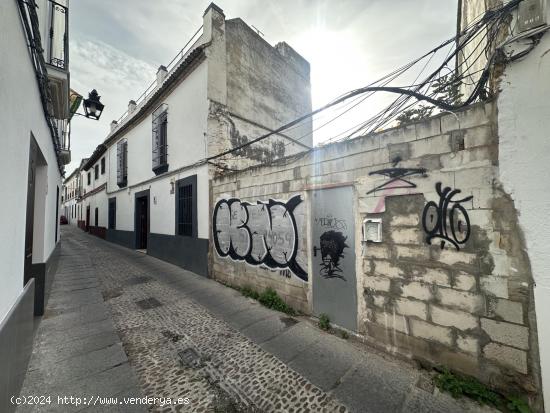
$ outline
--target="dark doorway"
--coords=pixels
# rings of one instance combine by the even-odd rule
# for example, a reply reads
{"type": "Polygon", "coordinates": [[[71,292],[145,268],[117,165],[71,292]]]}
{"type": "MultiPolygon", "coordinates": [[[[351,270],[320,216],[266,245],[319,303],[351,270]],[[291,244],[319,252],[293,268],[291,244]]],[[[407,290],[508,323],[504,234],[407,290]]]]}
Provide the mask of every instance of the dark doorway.
{"type": "Polygon", "coordinates": [[[95,227],[98,227],[98,209],[96,206],[95,211],[95,215],[94,219],[95,217],[94,223],[95,221],[95,227]]]}
{"type": "Polygon", "coordinates": [[[32,265],[33,243],[34,217],[35,190],[36,176],[36,167],[38,152],[38,147],[33,137],[31,137],[30,142],[29,165],[28,171],[27,194],[26,217],[25,242],[24,261],[24,281],[23,285],[25,285],[32,276],[31,271],[32,265]]]}
{"type": "Polygon", "coordinates": [[[136,193],[135,204],[135,222],[136,244],[136,249],[147,249],[147,244],[149,229],[149,189],[138,193],[136,193]]]}
{"type": "Polygon", "coordinates": [[[89,204],[86,208],[86,231],[89,231],[90,223],[90,208],[89,204]]]}
{"type": "Polygon", "coordinates": [[[59,241],[58,240],[59,212],[59,186],[57,186],[56,199],[56,204],[55,223],[55,242],[59,241]]]}

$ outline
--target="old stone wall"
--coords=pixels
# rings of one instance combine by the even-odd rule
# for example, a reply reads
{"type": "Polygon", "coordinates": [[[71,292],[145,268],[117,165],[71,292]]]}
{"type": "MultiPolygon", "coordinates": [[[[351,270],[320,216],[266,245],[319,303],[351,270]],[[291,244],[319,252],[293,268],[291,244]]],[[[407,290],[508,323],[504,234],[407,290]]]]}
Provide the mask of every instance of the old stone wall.
{"type": "MultiPolygon", "coordinates": [[[[477,104],[455,114],[440,115],[425,121],[308,151],[298,159],[293,158],[219,177],[211,182],[212,226],[211,274],[217,279],[236,285],[249,285],[258,290],[271,286],[289,303],[304,312],[318,315],[315,290],[322,283],[334,283],[334,300],[357,299],[356,332],[379,348],[430,364],[445,365],[454,370],[474,376],[496,387],[533,395],[539,387],[536,330],[532,308],[532,280],[530,266],[513,201],[501,188],[499,180],[496,110],[493,104],[477,104]],[[333,259],[327,276],[327,266],[319,267],[313,228],[320,219],[311,212],[318,207],[311,191],[343,186],[353,188],[353,202],[347,207],[353,211],[355,246],[356,297],[341,297],[338,287],[352,278],[338,272],[338,259],[333,259]],[[380,224],[381,240],[371,226],[380,224]],[[363,229],[364,220],[372,221],[363,229]]],[[[343,244],[339,258],[351,256],[343,244]]],[[[337,217],[329,217],[329,224],[336,229],[337,217]]],[[[331,301],[330,291],[323,299],[331,301]]]]}

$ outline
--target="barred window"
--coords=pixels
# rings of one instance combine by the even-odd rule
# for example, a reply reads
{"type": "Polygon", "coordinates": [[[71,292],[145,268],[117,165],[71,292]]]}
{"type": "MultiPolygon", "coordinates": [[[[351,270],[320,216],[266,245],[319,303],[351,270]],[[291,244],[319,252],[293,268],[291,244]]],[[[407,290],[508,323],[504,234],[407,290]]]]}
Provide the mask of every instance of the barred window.
{"type": "Polygon", "coordinates": [[[163,104],[153,112],[152,129],[152,170],[157,175],[168,171],[167,148],[167,105],[163,104]]]}
{"type": "Polygon", "coordinates": [[[117,185],[121,188],[127,186],[127,139],[122,139],[117,144],[117,185]]]}
{"type": "Polygon", "coordinates": [[[101,158],[101,174],[103,175],[105,172],[105,157],[101,158]]]}
{"type": "Polygon", "coordinates": [[[176,208],[176,234],[184,236],[197,237],[197,217],[196,194],[196,175],[177,181],[176,208]]]}
{"type": "Polygon", "coordinates": [[[115,229],[116,227],[116,197],[114,198],[110,198],[108,202],[108,228],[111,229],[115,229]]]}

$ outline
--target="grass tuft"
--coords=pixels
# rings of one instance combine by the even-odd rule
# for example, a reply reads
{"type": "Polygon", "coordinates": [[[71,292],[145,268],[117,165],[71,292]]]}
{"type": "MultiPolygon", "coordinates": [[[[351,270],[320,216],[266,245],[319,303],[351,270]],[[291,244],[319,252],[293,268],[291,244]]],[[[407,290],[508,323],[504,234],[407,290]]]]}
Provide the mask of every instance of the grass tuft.
{"type": "Polygon", "coordinates": [[[320,313],[318,324],[319,328],[325,331],[329,331],[331,328],[330,319],[328,315],[324,313],[322,313],[321,315],[320,313]]]}

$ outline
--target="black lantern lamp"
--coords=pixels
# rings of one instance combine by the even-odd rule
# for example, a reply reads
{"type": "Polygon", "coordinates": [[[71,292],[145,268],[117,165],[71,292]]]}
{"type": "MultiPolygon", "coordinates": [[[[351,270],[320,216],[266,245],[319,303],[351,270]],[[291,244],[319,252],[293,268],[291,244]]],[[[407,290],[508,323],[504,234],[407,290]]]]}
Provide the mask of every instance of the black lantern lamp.
{"type": "Polygon", "coordinates": [[[94,88],[89,94],[88,98],[83,100],[83,104],[86,117],[94,119],[98,121],[100,117],[103,110],[104,106],[100,101],[100,97],[94,88]]]}

